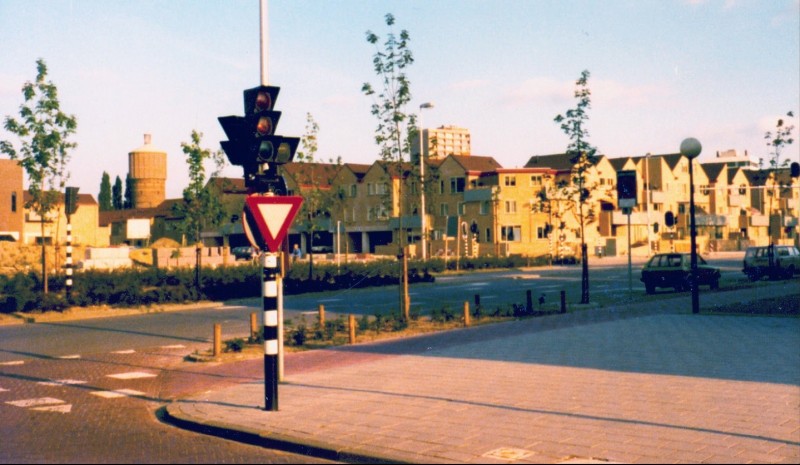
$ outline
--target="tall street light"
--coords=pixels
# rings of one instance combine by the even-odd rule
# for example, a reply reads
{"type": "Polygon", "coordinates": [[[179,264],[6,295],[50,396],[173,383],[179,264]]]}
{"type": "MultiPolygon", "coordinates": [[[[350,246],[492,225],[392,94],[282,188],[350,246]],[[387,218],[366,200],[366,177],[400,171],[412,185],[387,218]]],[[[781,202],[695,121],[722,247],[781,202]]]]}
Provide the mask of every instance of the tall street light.
{"type": "Polygon", "coordinates": [[[423,261],[427,259],[427,237],[426,220],[425,197],[425,181],[424,174],[425,160],[424,153],[427,148],[423,144],[423,137],[424,127],[422,124],[422,110],[434,108],[434,104],[430,102],[427,102],[420,105],[419,126],[418,134],[419,140],[420,186],[420,203],[421,201],[420,210],[421,210],[420,219],[422,257],[423,261]]]}
{"type": "Polygon", "coordinates": [[[693,169],[694,159],[701,153],[702,147],[699,141],[694,138],[688,138],[683,140],[680,146],[680,153],[689,159],[690,195],[690,236],[691,258],[691,267],[690,280],[692,307],[692,313],[696,314],[699,313],[699,296],[697,280],[697,261],[696,238],[695,208],[694,195],[693,169]]]}

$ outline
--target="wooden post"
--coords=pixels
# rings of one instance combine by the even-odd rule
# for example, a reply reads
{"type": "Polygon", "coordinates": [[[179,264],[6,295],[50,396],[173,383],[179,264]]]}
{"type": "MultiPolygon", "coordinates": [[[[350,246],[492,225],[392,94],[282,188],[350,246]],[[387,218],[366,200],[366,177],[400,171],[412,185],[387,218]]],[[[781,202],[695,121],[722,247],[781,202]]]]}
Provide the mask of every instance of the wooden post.
{"type": "Polygon", "coordinates": [[[463,308],[464,321],[465,327],[469,327],[470,325],[470,313],[469,302],[465,300],[463,308]]]}
{"type": "Polygon", "coordinates": [[[319,304],[318,307],[319,320],[320,330],[324,330],[325,326],[325,308],[323,304],[319,304]]]}
{"type": "Polygon", "coordinates": [[[355,317],[353,314],[349,314],[349,334],[350,344],[355,344],[356,342],[356,324],[355,317]]]}
{"type": "Polygon", "coordinates": [[[254,311],[250,315],[250,330],[251,340],[254,341],[257,339],[257,330],[258,332],[257,323],[257,315],[254,311]]]}
{"type": "Polygon", "coordinates": [[[215,357],[221,355],[221,324],[215,323],[213,330],[213,354],[215,357]]]}

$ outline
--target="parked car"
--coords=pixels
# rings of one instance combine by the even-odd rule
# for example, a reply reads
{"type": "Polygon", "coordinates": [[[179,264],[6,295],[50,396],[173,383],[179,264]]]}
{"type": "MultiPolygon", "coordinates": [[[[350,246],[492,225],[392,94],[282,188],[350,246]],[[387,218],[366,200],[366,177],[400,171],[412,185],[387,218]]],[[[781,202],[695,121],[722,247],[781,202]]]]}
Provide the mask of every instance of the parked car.
{"type": "Polygon", "coordinates": [[[743,263],[743,272],[750,279],[754,281],[758,280],[765,276],[773,278],[790,278],[796,273],[800,273],[800,252],[795,246],[781,245],[772,245],[770,246],[761,246],[749,247],[746,251],[743,263]],[[770,266],[770,253],[772,256],[772,266],[770,266]]]}
{"type": "Polygon", "coordinates": [[[250,246],[245,246],[241,247],[234,247],[231,252],[234,256],[236,260],[252,260],[257,256],[256,252],[254,248],[250,246]]]}
{"type": "MultiPolygon", "coordinates": [[[[655,255],[647,262],[642,270],[641,279],[648,294],[653,294],[658,287],[671,287],[678,291],[689,290],[691,275],[691,253],[665,253],[655,255]]],[[[698,254],[697,259],[697,285],[709,285],[711,289],[719,288],[720,270],[710,265],[698,254]]]]}

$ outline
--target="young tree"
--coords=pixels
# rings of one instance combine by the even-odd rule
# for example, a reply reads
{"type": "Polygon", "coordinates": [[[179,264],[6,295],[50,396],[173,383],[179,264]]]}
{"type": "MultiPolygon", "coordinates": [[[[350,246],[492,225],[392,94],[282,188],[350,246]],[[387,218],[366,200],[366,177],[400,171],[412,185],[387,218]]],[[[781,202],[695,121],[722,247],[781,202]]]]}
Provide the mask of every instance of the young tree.
{"type": "Polygon", "coordinates": [[[385,23],[390,29],[381,50],[380,37],[371,31],[366,31],[366,41],[377,48],[372,62],[379,81],[378,91],[369,83],[363,83],[362,92],[374,99],[370,112],[379,120],[374,140],[380,148],[380,154],[383,161],[395,163],[394,174],[400,177],[398,197],[399,211],[398,215],[399,225],[398,233],[399,257],[402,263],[401,293],[400,300],[403,317],[409,319],[410,303],[408,293],[407,258],[405,251],[405,245],[403,221],[403,206],[404,200],[403,189],[404,177],[403,158],[405,153],[410,153],[410,129],[415,126],[415,115],[406,113],[405,109],[411,100],[410,83],[406,75],[406,68],[414,62],[413,55],[408,46],[410,36],[406,30],[401,30],[399,36],[394,33],[395,17],[391,14],[385,14],[385,23]]]}
{"type": "Polygon", "coordinates": [[[320,188],[319,177],[313,173],[316,153],[318,149],[318,137],[319,127],[311,113],[307,113],[306,132],[301,139],[301,147],[294,160],[299,163],[308,163],[311,171],[308,180],[311,184],[310,188],[302,193],[304,200],[298,218],[298,224],[303,225],[308,233],[309,261],[309,280],[313,275],[313,240],[315,232],[321,228],[320,221],[326,214],[330,217],[326,203],[327,199],[320,188]]]}
{"type": "Polygon", "coordinates": [[[35,82],[26,82],[22,89],[24,102],[19,109],[19,120],[7,115],[4,122],[4,129],[20,138],[20,147],[18,151],[10,141],[0,141],[0,152],[7,154],[12,160],[17,160],[26,172],[29,182],[28,191],[31,199],[24,206],[36,213],[41,218],[41,254],[43,293],[48,294],[48,284],[46,260],[46,243],[45,224],[50,213],[57,205],[68,175],[66,168],[70,155],[69,151],[78,145],[69,141],[69,137],[76,132],[77,120],[75,116],[64,113],[60,107],[57,88],[53,82],[47,80],[47,67],[43,59],[37,59],[37,76],[35,82]]]}
{"type": "Polygon", "coordinates": [[[588,254],[585,239],[585,227],[590,211],[588,201],[591,195],[591,189],[587,185],[589,172],[598,162],[597,149],[588,142],[589,131],[584,127],[589,118],[588,111],[591,106],[591,92],[588,86],[589,70],[584,70],[576,83],[576,89],[574,95],[578,102],[575,108],[570,109],[563,115],[559,114],[554,119],[564,133],[569,136],[571,142],[568,146],[566,152],[573,166],[572,173],[572,183],[561,188],[558,197],[565,199],[571,199],[577,207],[577,218],[580,228],[582,273],[582,282],[581,303],[589,303],[589,287],[588,254]]]}
{"type": "Polygon", "coordinates": [[[104,171],[102,176],[100,188],[98,196],[99,211],[107,211],[112,210],[112,205],[111,188],[110,177],[108,173],[104,171]]]}
{"type": "Polygon", "coordinates": [[[123,202],[122,191],[123,191],[121,178],[117,175],[114,184],[112,188],[112,210],[122,210],[124,205],[123,206],[123,202]]]}
{"type": "MultiPolygon", "coordinates": [[[[774,212],[774,200],[781,195],[781,191],[790,185],[787,176],[780,177],[779,170],[788,168],[789,164],[789,159],[781,161],[782,152],[785,147],[793,143],[792,133],[795,127],[786,123],[783,118],[778,118],[774,132],[769,130],[765,134],[766,144],[770,149],[769,157],[770,174],[769,172],[770,194],[770,202],[768,215],[771,217],[774,212]]],[[[770,218],[769,234],[771,239],[779,234],[773,230],[773,220],[770,218]]],[[[786,115],[789,118],[794,118],[793,112],[789,111],[786,115]]]]}
{"type": "Polygon", "coordinates": [[[202,239],[201,234],[204,230],[218,228],[226,217],[224,209],[218,197],[209,190],[206,182],[205,165],[207,161],[213,162],[215,169],[210,177],[216,177],[225,165],[225,158],[222,151],[213,152],[200,146],[202,134],[193,129],[191,136],[191,143],[182,142],[181,146],[186,159],[189,170],[189,184],[183,191],[183,202],[176,203],[173,208],[173,213],[182,220],[178,223],[177,228],[181,233],[185,234],[189,241],[196,245],[195,285],[199,299],[200,291],[200,279],[202,239]]]}

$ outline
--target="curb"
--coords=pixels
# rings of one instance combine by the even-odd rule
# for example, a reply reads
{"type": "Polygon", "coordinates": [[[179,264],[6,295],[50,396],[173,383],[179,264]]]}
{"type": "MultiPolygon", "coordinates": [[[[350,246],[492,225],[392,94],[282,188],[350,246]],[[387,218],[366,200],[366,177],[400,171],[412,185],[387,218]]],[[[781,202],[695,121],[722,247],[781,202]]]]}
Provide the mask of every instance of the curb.
{"type": "Polygon", "coordinates": [[[190,415],[186,414],[181,410],[180,401],[176,401],[159,408],[156,415],[162,422],[191,431],[258,446],[335,461],[353,463],[373,463],[380,464],[403,463],[413,463],[393,457],[374,453],[367,454],[347,449],[340,449],[327,442],[310,440],[304,440],[282,433],[266,433],[239,426],[235,427],[223,422],[194,420],[190,415]]]}

